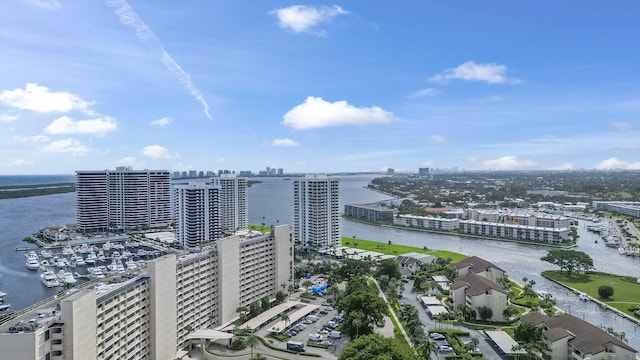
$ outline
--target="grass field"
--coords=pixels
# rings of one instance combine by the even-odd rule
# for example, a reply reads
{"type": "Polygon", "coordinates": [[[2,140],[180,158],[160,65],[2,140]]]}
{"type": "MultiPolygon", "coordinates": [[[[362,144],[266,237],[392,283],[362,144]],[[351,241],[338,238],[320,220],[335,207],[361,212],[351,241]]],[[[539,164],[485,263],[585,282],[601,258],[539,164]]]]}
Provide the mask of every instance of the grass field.
{"type": "Polygon", "coordinates": [[[557,270],[543,272],[543,274],[569,287],[586,294],[602,302],[631,316],[635,315],[628,309],[633,306],[640,306],[640,285],[635,278],[597,272],[584,274],[574,274],[569,278],[565,272],[561,272],[557,270]],[[598,288],[602,285],[608,285],[612,286],[614,290],[614,294],[611,298],[607,299],[600,298],[598,294],[598,288]]]}
{"type": "Polygon", "coordinates": [[[423,253],[435,256],[439,258],[451,258],[453,263],[458,262],[468,257],[466,255],[444,250],[435,250],[408,246],[391,243],[391,244],[368,240],[348,238],[349,237],[342,237],[342,245],[345,246],[361,249],[385,254],[398,255],[411,252],[423,253]]]}

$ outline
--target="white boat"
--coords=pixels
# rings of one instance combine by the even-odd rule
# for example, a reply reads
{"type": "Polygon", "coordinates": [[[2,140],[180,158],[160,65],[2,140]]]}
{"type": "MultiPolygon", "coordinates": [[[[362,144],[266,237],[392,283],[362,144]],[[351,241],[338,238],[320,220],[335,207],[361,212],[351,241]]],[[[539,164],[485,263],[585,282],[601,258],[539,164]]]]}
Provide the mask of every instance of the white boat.
{"type": "Polygon", "coordinates": [[[87,257],[85,260],[86,264],[93,265],[98,259],[98,257],[94,251],[91,251],[87,256],[87,257]]]}
{"type": "Polygon", "coordinates": [[[62,251],[62,255],[66,256],[71,255],[73,255],[75,253],[73,249],[69,246],[65,247],[64,247],[62,251]]]}
{"type": "Polygon", "coordinates": [[[48,250],[42,250],[41,253],[41,257],[47,259],[52,257],[52,252],[48,250]]]}
{"type": "Polygon", "coordinates": [[[125,267],[120,259],[119,261],[118,259],[116,266],[116,271],[119,272],[123,272],[125,271],[125,267]]]}
{"type": "Polygon", "coordinates": [[[31,251],[28,255],[24,255],[27,256],[27,257],[25,265],[28,269],[32,270],[36,270],[39,269],[39,263],[37,254],[35,252],[31,251]]]}
{"type": "Polygon", "coordinates": [[[131,258],[127,260],[125,264],[127,270],[136,270],[138,267],[136,263],[134,262],[133,258],[131,258]]]}
{"type": "Polygon", "coordinates": [[[44,285],[49,288],[54,287],[60,286],[60,283],[57,276],[51,271],[46,271],[41,274],[41,280],[44,285]]]}
{"type": "Polygon", "coordinates": [[[39,266],[40,270],[45,271],[50,267],[51,267],[51,265],[47,259],[45,259],[39,262],[39,266]]]}
{"type": "Polygon", "coordinates": [[[89,279],[97,279],[104,278],[105,276],[102,270],[98,267],[92,267],[87,269],[89,272],[89,276],[88,274],[89,279]]]}
{"type": "Polygon", "coordinates": [[[589,297],[585,294],[580,292],[578,296],[581,301],[589,301],[589,297]]]}
{"type": "Polygon", "coordinates": [[[97,260],[100,261],[105,261],[106,259],[105,255],[104,254],[103,250],[99,250],[97,254],[97,260]]]}
{"type": "Polygon", "coordinates": [[[83,255],[77,255],[75,260],[76,266],[84,266],[87,264],[82,256],[83,255]]]}
{"type": "Polygon", "coordinates": [[[78,249],[77,251],[83,254],[85,253],[89,253],[91,250],[88,244],[82,244],[78,249]]]}
{"type": "Polygon", "coordinates": [[[111,258],[116,260],[120,259],[121,255],[119,251],[113,251],[111,254],[111,258]]]}
{"type": "Polygon", "coordinates": [[[77,283],[77,279],[75,278],[71,272],[67,271],[68,272],[65,272],[63,280],[65,284],[73,285],[77,283]]]}
{"type": "Polygon", "coordinates": [[[55,265],[55,266],[59,268],[65,268],[70,266],[70,261],[63,257],[61,259],[60,257],[55,265]]]}
{"type": "Polygon", "coordinates": [[[111,250],[112,246],[113,245],[109,242],[111,241],[107,241],[107,242],[103,244],[101,248],[103,249],[101,250],[107,251],[111,250]]]}
{"type": "Polygon", "coordinates": [[[136,256],[141,257],[145,257],[147,255],[147,251],[143,249],[139,249],[136,254],[136,256]]]}
{"type": "Polygon", "coordinates": [[[9,304],[3,304],[1,305],[0,306],[0,312],[3,311],[7,310],[11,305],[9,304]]]}

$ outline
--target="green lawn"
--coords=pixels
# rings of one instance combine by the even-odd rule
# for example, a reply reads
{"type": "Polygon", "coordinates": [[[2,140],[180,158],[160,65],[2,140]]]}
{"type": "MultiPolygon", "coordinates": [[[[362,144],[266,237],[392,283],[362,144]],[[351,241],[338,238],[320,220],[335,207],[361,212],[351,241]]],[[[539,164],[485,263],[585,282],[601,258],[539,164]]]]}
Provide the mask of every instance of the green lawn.
{"type": "Polygon", "coordinates": [[[468,257],[466,255],[444,250],[437,250],[427,249],[391,243],[391,244],[368,240],[348,238],[349,237],[342,237],[342,245],[370,251],[383,253],[385,254],[398,255],[411,252],[423,253],[435,256],[439,258],[451,258],[453,263],[458,262],[468,257]]]}
{"type": "Polygon", "coordinates": [[[631,316],[635,316],[628,308],[640,305],[640,285],[635,278],[596,272],[584,274],[573,274],[569,279],[566,272],[561,272],[557,270],[544,271],[543,274],[567,286],[582,292],[619,310],[631,316]],[[613,287],[614,291],[614,295],[608,299],[601,299],[598,294],[598,288],[602,285],[609,285],[613,287]]]}

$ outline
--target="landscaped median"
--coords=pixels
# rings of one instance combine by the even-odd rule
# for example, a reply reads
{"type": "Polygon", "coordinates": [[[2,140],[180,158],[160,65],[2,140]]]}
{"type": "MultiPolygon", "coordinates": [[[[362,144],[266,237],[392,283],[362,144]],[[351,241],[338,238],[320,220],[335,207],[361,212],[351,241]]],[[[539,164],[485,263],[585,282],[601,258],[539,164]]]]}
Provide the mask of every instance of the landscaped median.
{"type": "Polygon", "coordinates": [[[635,277],[617,275],[598,272],[586,272],[582,274],[573,274],[570,276],[565,272],[552,270],[542,272],[543,276],[559,283],[566,287],[585,294],[599,302],[608,306],[622,313],[639,324],[640,322],[640,314],[637,310],[640,309],[640,284],[635,277]],[[608,298],[602,298],[599,294],[598,289],[602,286],[611,286],[613,289],[613,295],[608,298]]]}

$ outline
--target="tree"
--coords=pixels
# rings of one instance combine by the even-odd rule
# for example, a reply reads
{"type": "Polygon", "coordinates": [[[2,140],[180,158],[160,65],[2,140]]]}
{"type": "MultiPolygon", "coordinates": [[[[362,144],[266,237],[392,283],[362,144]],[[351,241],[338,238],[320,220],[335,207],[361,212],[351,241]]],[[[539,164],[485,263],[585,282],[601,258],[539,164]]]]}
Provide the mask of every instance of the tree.
{"type": "Polygon", "coordinates": [[[608,299],[612,296],[614,295],[614,290],[612,286],[608,285],[603,285],[598,288],[598,293],[600,297],[604,299],[608,299]]]}
{"type": "Polygon", "coordinates": [[[286,299],[287,295],[282,291],[278,291],[276,294],[275,299],[276,299],[276,303],[280,304],[281,303],[286,299]]]}
{"type": "Polygon", "coordinates": [[[407,345],[393,338],[386,338],[377,334],[372,334],[360,337],[346,346],[338,359],[341,360],[411,360],[415,359],[414,351],[407,345]]]}
{"type": "Polygon", "coordinates": [[[261,298],[261,311],[263,312],[271,308],[271,305],[270,300],[268,296],[263,296],[265,297],[261,298]]]}
{"type": "Polygon", "coordinates": [[[390,278],[400,279],[402,275],[401,274],[398,264],[394,259],[386,259],[379,262],[377,268],[376,277],[381,277],[382,275],[386,275],[390,278]]]}
{"type": "Polygon", "coordinates": [[[482,321],[485,321],[489,319],[493,316],[493,311],[490,307],[486,306],[479,306],[477,310],[480,317],[482,321]]]}
{"type": "Polygon", "coordinates": [[[337,310],[345,313],[345,320],[343,326],[346,333],[353,337],[357,333],[359,335],[373,333],[373,324],[382,323],[387,310],[386,305],[378,293],[369,286],[366,278],[361,277],[357,277],[348,281],[346,290],[340,297],[336,305],[337,310]],[[351,321],[355,317],[360,317],[360,313],[364,315],[362,326],[355,328],[351,321]]]}
{"type": "Polygon", "coordinates": [[[253,334],[249,334],[244,339],[246,346],[250,347],[251,351],[251,354],[250,359],[254,359],[254,349],[260,344],[260,340],[257,335],[253,334]]]}
{"type": "Polygon", "coordinates": [[[281,316],[281,320],[285,322],[285,329],[288,325],[288,324],[290,321],[289,315],[285,313],[281,316]]]}
{"type": "Polygon", "coordinates": [[[577,229],[575,226],[571,226],[569,230],[569,235],[573,243],[576,243],[578,238],[580,237],[578,234],[577,229]]]}
{"type": "Polygon", "coordinates": [[[582,272],[594,269],[592,258],[587,254],[583,252],[574,250],[555,249],[553,250],[549,250],[547,255],[541,258],[541,260],[559,266],[561,271],[566,270],[569,278],[575,272],[582,272]]]}
{"type": "Polygon", "coordinates": [[[546,348],[546,346],[542,336],[542,328],[537,326],[532,323],[521,322],[514,331],[514,338],[519,344],[518,348],[527,351],[528,354],[532,354],[546,348]]]}

